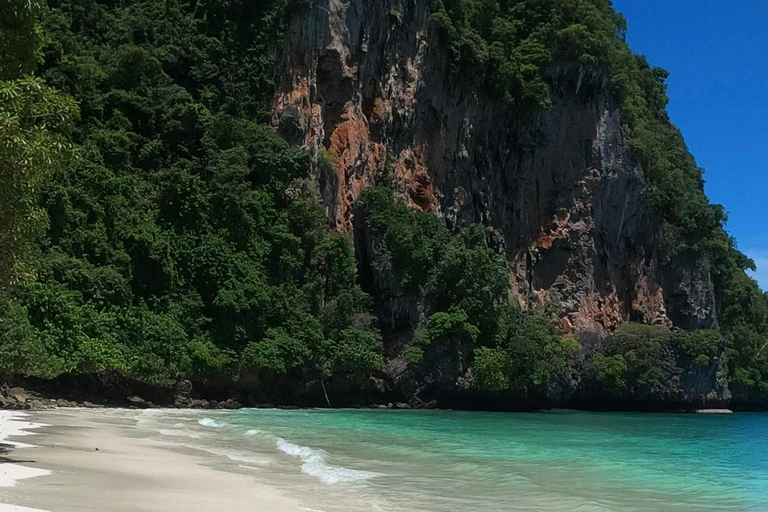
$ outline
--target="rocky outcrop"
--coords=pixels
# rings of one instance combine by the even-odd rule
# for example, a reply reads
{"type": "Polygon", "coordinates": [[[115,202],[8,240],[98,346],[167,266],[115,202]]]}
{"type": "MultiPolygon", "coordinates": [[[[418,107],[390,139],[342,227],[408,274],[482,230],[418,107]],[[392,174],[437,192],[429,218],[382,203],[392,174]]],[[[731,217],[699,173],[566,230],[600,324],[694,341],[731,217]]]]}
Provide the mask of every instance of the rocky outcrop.
{"type": "MultiPolygon", "coordinates": [[[[553,84],[553,106],[544,112],[520,111],[485,95],[468,74],[452,71],[450,57],[431,22],[428,3],[408,0],[317,0],[293,22],[279,52],[272,124],[288,140],[315,155],[317,181],[332,224],[337,230],[353,232],[361,269],[369,270],[364,261],[377,250],[354,214],[354,204],[363,189],[386,178],[413,208],[437,213],[453,229],[478,222],[488,226],[492,243],[511,262],[510,289],[522,306],[555,304],[561,331],[581,339],[587,358],[603,336],[621,322],[630,321],[687,329],[710,328],[717,326],[713,288],[704,258],[678,255],[664,244],[664,223],[651,206],[642,169],[633,157],[630,133],[621,112],[605,91],[563,83],[553,84]]],[[[376,298],[377,312],[385,332],[389,377],[405,395],[426,389],[459,388],[466,377],[467,361],[448,361],[433,353],[425,375],[415,375],[401,359],[403,347],[424,319],[424,305],[393,287],[390,276],[374,273],[360,278],[376,298]]],[[[730,397],[720,361],[689,372],[671,368],[668,397],[647,397],[650,402],[725,404],[730,397]]],[[[576,383],[554,390],[558,403],[566,399],[576,383]]]]}
{"type": "Polygon", "coordinates": [[[551,110],[534,114],[517,111],[478,93],[470,77],[451,72],[449,58],[429,20],[428,2],[401,0],[318,0],[293,23],[281,51],[277,74],[278,90],[274,100],[274,124],[285,138],[314,152],[317,158],[334,166],[319,176],[324,200],[336,229],[352,230],[353,205],[360,192],[384,173],[391,174],[398,192],[415,208],[437,212],[454,228],[476,221],[492,227],[499,250],[504,251],[515,269],[510,277],[513,292],[521,304],[553,302],[560,305],[562,331],[575,332],[611,330],[618,322],[629,320],[691,328],[710,328],[716,324],[713,293],[707,270],[701,261],[677,259],[662,243],[662,223],[650,207],[641,169],[632,158],[631,143],[620,110],[599,90],[577,92],[564,85],[551,110]]]}

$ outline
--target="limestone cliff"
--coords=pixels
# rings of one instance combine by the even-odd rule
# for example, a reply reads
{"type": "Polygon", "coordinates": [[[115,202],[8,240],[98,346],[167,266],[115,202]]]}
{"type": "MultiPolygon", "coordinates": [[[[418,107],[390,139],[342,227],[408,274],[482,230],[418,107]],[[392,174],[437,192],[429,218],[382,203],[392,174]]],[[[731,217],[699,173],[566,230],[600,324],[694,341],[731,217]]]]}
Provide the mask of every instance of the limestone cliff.
{"type": "Polygon", "coordinates": [[[535,114],[522,113],[481,95],[460,73],[451,72],[449,58],[429,20],[428,2],[401,0],[319,0],[293,22],[281,51],[277,72],[278,90],[274,100],[274,123],[285,138],[331,160],[337,173],[318,173],[324,201],[337,230],[351,230],[355,198],[383,172],[392,172],[397,189],[413,207],[436,212],[452,227],[478,221],[492,227],[498,249],[505,252],[514,269],[510,279],[512,290],[522,305],[552,301],[560,306],[562,331],[574,333],[610,329],[623,320],[672,325],[684,328],[707,328],[716,325],[713,290],[705,264],[695,259],[679,260],[662,243],[663,224],[650,207],[641,168],[633,160],[628,132],[620,111],[601,90],[576,92],[564,86],[551,109],[535,114]]]}
{"type": "MultiPolygon", "coordinates": [[[[304,14],[293,21],[279,54],[273,124],[287,140],[315,154],[317,181],[333,227],[354,234],[362,273],[376,273],[365,266],[366,252],[375,251],[364,230],[365,222],[354,222],[355,202],[364,189],[385,176],[413,208],[435,212],[453,229],[477,222],[488,225],[493,246],[505,254],[511,265],[510,288],[521,306],[555,304],[561,331],[579,337],[587,357],[599,349],[603,335],[624,320],[687,329],[716,327],[714,291],[705,259],[694,256],[680,257],[664,244],[664,223],[651,206],[642,169],[633,158],[630,133],[619,107],[599,88],[579,90],[575,85],[552,83],[554,106],[537,114],[518,110],[482,94],[470,78],[452,69],[450,56],[430,20],[428,2],[405,0],[316,0],[304,14]]],[[[424,324],[424,304],[394,289],[387,275],[360,276],[374,296],[386,339],[388,389],[405,399],[418,394],[453,407],[526,408],[539,404],[593,406],[608,400],[579,384],[579,377],[552,387],[547,397],[509,397],[502,400],[475,393],[467,387],[470,350],[456,349],[459,359],[434,351],[418,369],[405,364],[401,355],[416,327],[424,324]]],[[[661,390],[636,390],[613,405],[652,404],[724,405],[731,398],[721,361],[682,370],[671,357],[664,365],[665,382],[661,390]]]]}

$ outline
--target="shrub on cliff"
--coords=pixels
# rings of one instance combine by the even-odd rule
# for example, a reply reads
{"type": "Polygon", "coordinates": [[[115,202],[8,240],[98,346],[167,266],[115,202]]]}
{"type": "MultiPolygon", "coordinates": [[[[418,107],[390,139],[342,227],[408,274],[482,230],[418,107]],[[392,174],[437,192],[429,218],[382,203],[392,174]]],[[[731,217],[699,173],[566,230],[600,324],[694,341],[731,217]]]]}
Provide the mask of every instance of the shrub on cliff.
{"type": "Polygon", "coordinates": [[[451,240],[450,232],[436,215],[426,212],[417,212],[408,207],[402,200],[396,199],[392,190],[382,187],[372,187],[365,190],[359,199],[357,205],[359,213],[364,216],[367,228],[382,246],[382,250],[376,254],[376,259],[373,263],[377,271],[391,271],[397,286],[412,293],[417,293],[420,289],[425,290],[430,284],[430,277],[436,262],[440,260],[442,250],[451,240]]]}
{"type": "Polygon", "coordinates": [[[583,369],[584,377],[590,381],[596,384],[601,388],[608,391],[619,393],[626,390],[629,370],[626,360],[622,354],[616,354],[609,356],[599,353],[593,356],[585,365],[583,369]]]}
{"type": "Polygon", "coordinates": [[[452,54],[456,68],[471,67],[479,71],[476,75],[480,85],[485,87],[508,103],[523,107],[546,107],[552,104],[549,83],[564,81],[572,84],[575,91],[602,80],[618,44],[617,32],[627,29],[624,19],[611,8],[610,3],[603,0],[577,1],[524,0],[516,2],[506,2],[498,0],[431,0],[432,19],[452,54]]]}
{"type": "Polygon", "coordinates": [[[681,134],[670,122],[667,113],[666,70],[651,67],[645,58],[632,53],[624,39],[627,28],[626,20],[615,11],[609,0],[523,0],[515,2],[496,0],[431,0],[432,19],[453,57],[456,69],[475,68],[478,85],[508,104],[526,110],[548,108],[555,97],[589,95],[599,92],[610,94],[620,105],[631,128],[633,149],[651,187],[651,199],[672,228],[668,234],[680,250],[709,250],[721,233],[725,216],[722,207],[710,204],[703,191],[702,172],[688,151],[681,134]]]}
{"type": "Polygon", "coordinates": [[[545,395],[551,386],[559,379],[568,377],[579,355],[581,348],[576,340],[564,336],[557,332],[555,326],[550,318],[535,312],[525,313],[515,306],[507,305],[501,311],[499,332],[493,348],[487,348],[476,351],[472,369],[475,385],[482,389],[492,391],[511,391],[525,395],[545,395]]]}
{"type": "Polygon", "coordinates": [[[480,225],[471,225],[453,234],[434,213],[418,212],[411,209],[388,188],[372,187],[363,192],[357,204],[358,211],[366,223],[367,233],[377,248],[372,265],[377,272],[391,273],[397,286],[414,296],[422,295],[429,304],[431,314],[440,313],[446,315],[464,314],[480,331],[477,335],[481,338],[495,336],[497,304],[506,301],[508,292],[508,265],[505,258],[491,249],[486,240],[486,228],[480,225]]]}
{"type": "Polygon", "coordinates": [[[500,392],[509,391],[511,388],[510,376],[513,375],[513,366],[510,356],[504,349],[498,348],[479,347],[474,354],[474,360],[472,368],[473,385],[480,390],[492,392],[500,392]]]}
{"type": "Polygon", "coordinates": [[[695,365],[711,365],[721,352],[723,341],[721,332],[704,330],[690,332],[672,331],[663,326],[645,325],[629,323],[620,324],[614,334],[607,337],[603,344],[601,351],[593,356],[584,364],[583,373],[586,383],[613,393],[636,393],[640,392],[661,393],[668,388],[674,372],[695,370],[695,365]]]}

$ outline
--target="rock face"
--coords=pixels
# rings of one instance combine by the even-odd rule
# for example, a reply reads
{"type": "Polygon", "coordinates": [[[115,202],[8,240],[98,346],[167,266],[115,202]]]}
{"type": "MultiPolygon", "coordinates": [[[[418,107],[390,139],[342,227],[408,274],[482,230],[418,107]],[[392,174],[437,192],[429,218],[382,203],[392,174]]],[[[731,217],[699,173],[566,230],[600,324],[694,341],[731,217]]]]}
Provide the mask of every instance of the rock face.
{"type": "Polygon", "coordinates": [[[278,89],[274,101],[274,124],[283,136],[333,165],[333,170],[317,166],[322,196],[337,230],[353,230],[353,205],[360,192],[384,172],[392,175],[397,190],[415,208],[436,212],[453,228],[477,221],[492,227],[497,248],[505,252],[514,269],[510,277],[511,289],[522,305],[552,301],[561,305],[561,327],[564,332],[604,331],[625,320],[706,329],[716,324],[713,290],[705,265],[698,260],[678,260],[661,242],[662,223],[650,207],[641,170],[632,158],[627,128],[619,111],[601,91],[561,93],[550,110],[536,114],[524,114],[479,94],[469,78],[451,71],[449,58],[429,20],[428,2],[401,0],[318,0],[291,25],[276,71],[278,89]]]}
{"type": "MultiPolygon", "coordinates": [[[[272,123],[285,139],[310,151],[315,156],[317,181],[332,224],[336,230],[353,233],[361,269],[361,278],[376,299],[377,313],[384,329],[389,381],[401,395],[456,396],[467,391],[468,362],[426,353],[423,374],[415,375],[402,360],[402,350],[417,327],[425,322],[423,304],[393,288],[391,277],[366,267],[366,257],[377,248],[364,231],[366,223],[354,218],[354,203],[364,189],[385,178],[413,208],[437,213],[452,229],[479,222],[489,227],[492,244],[511,262],[510,289],[522,307],[552,303],[559,307],[560,331],[580,338],[587,358],[599,347],[603,336],[621,322],[628,321],[691,329],[716,327],[714,290],[703,258],[678,256],[663,243],[664,222],[652,208],[642,170],[632,156],[630,132],[620,110],[604,90],[580,90],[573,84],[553,83],[553,107],[536,113],[520,111],[485,95],[470,77],[452,69],[450,56],[430,20],[429,3],[409,0],[316,0],[304,14],[294,19],[279,52],[272,123]]],[[[723,406],[730,397],[721,361],[713,365],[684,371],[671,364],[664,394],[634,398],[651,403],[723,406]]],[[[597,397],[572,395],[579,382],[569,382],[550,392],[549,402],[560,405],[576,399],[583,405],[597,397]]]]}

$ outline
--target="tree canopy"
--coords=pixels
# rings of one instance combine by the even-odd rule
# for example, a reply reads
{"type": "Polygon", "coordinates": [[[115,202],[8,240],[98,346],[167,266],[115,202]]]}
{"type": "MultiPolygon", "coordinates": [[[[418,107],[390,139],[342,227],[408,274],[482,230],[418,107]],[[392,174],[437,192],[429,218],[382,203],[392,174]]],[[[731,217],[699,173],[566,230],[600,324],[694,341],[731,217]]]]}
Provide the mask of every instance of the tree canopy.
{"type": "Polygon", "coordinates": [[[0,6],[0,286],[14,284],[30,277],[32,270],[27,264],[26,257],[32,243],[47,227],[46,211],[39,206],[39,191],[57,171],[61,171],[73,157],[72,146],[67,139],[77,115],[77,107],[72,99],[47,86],[44,81],[31,75],[39,56],[41,38],[37,21],[43,6],[41,1],[9,1],[0,6]]]}
{"type": "Polygon", "coordinates": [[[331,233],[311,175],[307,153],[285,143],[269,126],[275,47],[290,20],[310,0],[8,0],[0,5],[0,371],[49,378],[65,374],[127,378],[164,386],[182,378],[232,377],[250,371],[267,378],[357,380],[358,383],[383,370],[387,358],[402,356],[409,368],[429,365],[436,350],[468,362],[474,388],[485,391],[541,395],[584,363],[583,376],[589,383],[607,390],[653,387],[667,360],[687,368],[726,355],[730,380],[747,392],[768,392],[768,302],[744,270],[754,264],[739,252],[723,228],[723,207],[710,204],[703,192],[702,174],[666,113],[665,73],[630,51],[623,38],[626,25],[607,0],[431,0],[432,19],[459,70],[472,69],[476,86],[525,116],[547,108],[564,98],[581,101],[601,95],[623,110],[632,134],[632,146],[650,189],[650,197],[664,220],[665,239],[676,253],[698,255],[708,263],[715,286],[721,332],[674,334],[653,327],[622,327],[601,350],[585,362],[577,342],[558,333],[547,314],[524,312],[509,303],[508,265],[488,244],[485,226],[471,225],[454,233],[434,214],[412,211],[385,186],[366,189],[356,206],[375,249],[361,272],[386,273],[391,282],[387,284],[423,305],[423,316],[408,340],[387,340],[393,333],[381,316],[371,275],[358,275],[359,258],[347,234],[331,233]]]}

